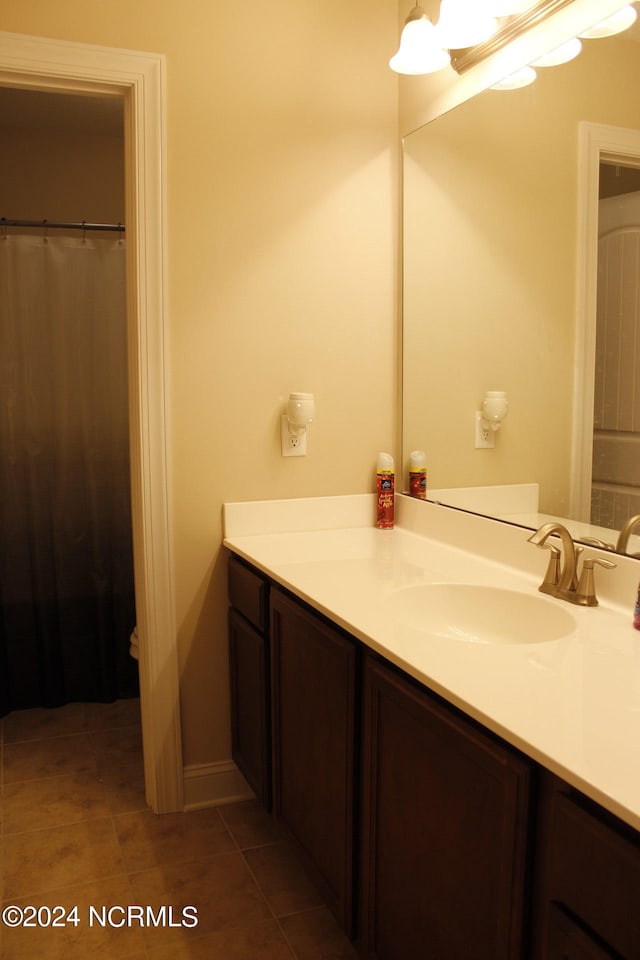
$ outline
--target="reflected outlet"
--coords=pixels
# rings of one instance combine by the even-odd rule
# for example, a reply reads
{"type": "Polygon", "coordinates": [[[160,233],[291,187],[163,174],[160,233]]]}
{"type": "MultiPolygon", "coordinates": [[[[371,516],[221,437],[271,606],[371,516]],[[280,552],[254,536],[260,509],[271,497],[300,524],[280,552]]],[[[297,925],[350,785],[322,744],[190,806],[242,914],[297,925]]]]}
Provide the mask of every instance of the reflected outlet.
{"type": "Polygon", "coordinates": [[[490,449],[495,448],[495,432],[490,428],[484,428],[482,424],[482,411],[476,411],[475,418],[475,449],[490,449]]]}

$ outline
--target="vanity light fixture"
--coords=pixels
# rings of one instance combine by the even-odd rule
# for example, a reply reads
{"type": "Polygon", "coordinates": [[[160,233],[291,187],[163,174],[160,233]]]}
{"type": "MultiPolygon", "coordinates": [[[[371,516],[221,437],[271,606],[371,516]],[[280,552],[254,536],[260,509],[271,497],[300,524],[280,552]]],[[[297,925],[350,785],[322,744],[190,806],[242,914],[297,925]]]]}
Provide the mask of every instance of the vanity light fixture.
{"type": "Polygon", "coordinates": [[[612,36],[622,32],[632,26],[638,16],[635,7],[630,5],[626,5],[602,21],[601,21],[578,35],[583,39],[594,39],[612,36]]]}
{"type": "MultiPolygon", "coordinates": [[[[567,5],[574,0],[441,0],[439,18],[435,27],[421,6],[421,0],[417,1],[405,21],[398,51],[389,61],[389,65],[395,72],[408,75],[422,75],[436,72],[451,64],[459,74],[504,46],[538,20],[567,5]]],[[[492,85],[492,89],[501,90],[517,89],[535,80],[535,67],[547,67],[567,63],[580,53],[582,47],[580,37],[574,37],[515,73],[492,85]]],[[[619,10],[579,35],[585,40],[615,35],[630,27],[638,16],[633,4],[622,5],[619,10]]]]}
{"type": "Polygon", "coordinates": [[[397,73],[408,75],[422,75],[436,72],[447,67],[450,63],[450,55],[444,48],[435,27],[418,1],[406,18],[401,36],[399,49],[389,62],[389,66],[397,73]]]}
{"type": "Polygon", "coordinates": [[[441,0],[440,13],[436,26],[442,45],[448,49],[467,48],[483,42],[493,35],[498,29],[498,24],[496,18],[490,14],[490,0],[441,0]]]}
{"type": "Polygon", "coordinates": [[[307,427],[312,421],[315,416],[315,402],[313,393],[294,392],[289,394],[286,413],[281,416],[281,434],[282,456],[305,456],[307,452],[307,427]]]}
{"type": "Polygon", "coordinates": [[[481,50],[488,44],[494,44],[500,32],[512,27],[513,22],[535,16],[546,15],[547,9],[572,2],[572,0],[440,0],[439,17],[435,26],[421,5],[422,0],[416,0],[416,4],[408,14],[402,31],[399,48],[389,62],[390,68],[399,74],[412,75],[423,75],[438,72],[451,64],[457,72],[462,72],[462,63],[475,48],[481,50]]]}
{"type": "Polygon", "coordinates": [[[488,5],[491,16],[498,18],[509,16],[513,16],[524,12],[535,5],[536,0],[489,0],[488,5]]]}

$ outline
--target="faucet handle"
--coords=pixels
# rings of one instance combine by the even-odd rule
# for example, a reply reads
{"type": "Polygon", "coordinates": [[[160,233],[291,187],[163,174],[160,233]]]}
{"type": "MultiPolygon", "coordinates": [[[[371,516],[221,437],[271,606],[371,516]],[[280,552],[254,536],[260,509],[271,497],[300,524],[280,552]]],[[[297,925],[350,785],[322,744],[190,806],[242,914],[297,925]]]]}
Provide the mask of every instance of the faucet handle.
{"type": "Polygon", "coordinates": [[[584,546],[577,544],[575,546],[575,557],[574,574],[569,589],[570,591],[577,592],[579,580],[578,575],[578,569],[580,557],[584,550],[584,546]]]}
{"type": "Polygon", "coordinates": [[[594,565],[597,564],[607,568],[615,568],[617,564],[607,559],[592,557],[584,560],[580,580],[576,589],[574,602],[580,605],[589,606],[597,606],[598,602],[595,591],[594,565]]]}
{"type": "Polygon", "coordinates": [[[581,537],[582,541],[586,544],[594,546],[603,549],[611,551],[615,551],[616,547],[613,543],[603,541],[603,540],[593,537],[581,537]]]}
{"type": "Polygon", "coordinates": [[[550,556],[547,568],[542,582],[538,589],[541,592],[555,595],[560,579],[561,568],[560,567],[560,560],[561,552],[559,548],[546,542],[537,545],[550,551],[550,556]]]}

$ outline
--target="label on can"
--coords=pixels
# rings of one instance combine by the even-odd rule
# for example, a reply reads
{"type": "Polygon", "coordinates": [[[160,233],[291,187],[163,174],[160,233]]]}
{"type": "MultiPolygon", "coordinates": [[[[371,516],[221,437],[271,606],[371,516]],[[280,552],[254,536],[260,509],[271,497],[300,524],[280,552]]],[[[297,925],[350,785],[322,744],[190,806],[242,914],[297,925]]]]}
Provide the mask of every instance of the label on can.
{"type": "Polygon", "coordinates": [[[376,526],[381,529],[392,529],[394,525],[394,500],[395,480],[394,473],[377,473],[377,513],[376,526]]]}
{"type": "Polygon", "coordinates": [[[427,482],[427,478],[426,469],[409,470],[409,490],[410,496],[421,499],[426,500],[427,482]]]}

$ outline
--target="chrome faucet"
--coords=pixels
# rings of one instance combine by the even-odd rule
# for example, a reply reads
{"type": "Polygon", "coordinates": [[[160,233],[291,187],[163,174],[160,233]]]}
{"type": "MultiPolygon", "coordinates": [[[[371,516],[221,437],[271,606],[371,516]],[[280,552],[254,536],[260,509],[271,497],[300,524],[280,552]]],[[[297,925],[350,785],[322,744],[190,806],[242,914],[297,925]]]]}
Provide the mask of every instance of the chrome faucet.
{"type": "Polygon", "coordinates": [[[569,532],[561,523],[549,522],[540,527],[527,541],[551,551],[551,557],[542,583],[539,588],[540,591],[578,605],[595,606],[598,602],[595,591],[594,568],[595,563],[608,568],[616,567],[615,563],[605,558],[589,558],[584,561],[579,579],[577,573],[578,558],[583,548],[575,545],[569,532]],[[560,564],[560,551],[558,547],[547,543],[547,539],[553,535],[559,536],[562,543],[562,564],[560,564]]]}
{"type": "Polygon", "coordinates": [[[623,553],[627,552],[629,540],[632,533],[636,527],[640,526],[640,514],[632,516],[629,520],[627,520],[619,534],[616,545],[616,551],[623,553]]]}

